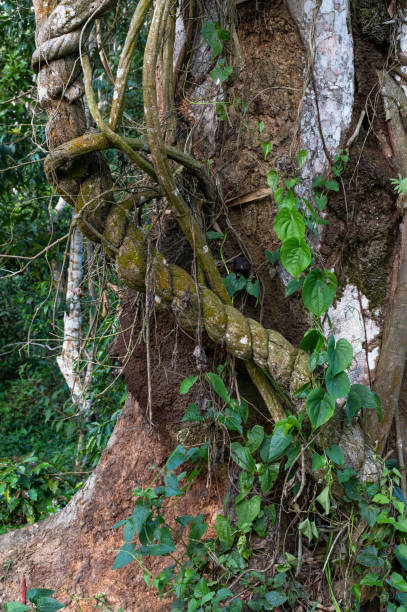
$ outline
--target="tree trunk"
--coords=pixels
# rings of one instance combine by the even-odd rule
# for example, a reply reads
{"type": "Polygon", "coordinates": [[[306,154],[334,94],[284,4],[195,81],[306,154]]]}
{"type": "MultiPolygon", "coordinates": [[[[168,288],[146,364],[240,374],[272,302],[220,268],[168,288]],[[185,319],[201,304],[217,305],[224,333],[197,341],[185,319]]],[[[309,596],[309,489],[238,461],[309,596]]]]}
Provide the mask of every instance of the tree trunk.
{"type": "MultiPolygon", "coordinates": [[[[324,323],[338,337],[346,337],[355,348],[350,381],[373,385],[383,399],[385,434],[373,416],[350,432],[344,420],[336,424],[336,440],[360,476],[366,477],[376,470],[364,445],[378,442],[383,451],[396,410],[404,371],[407,328],[402,314],[405,303],[405,240],[398,231],[400,215],[387,179],[399,172],[407,176],[406,155],[399,154],[406,135],[386,106],[386,84],[377,73],[388,66],[380,28],[367,30],[357,3],[351,16],[346,0],[305,2],[289,0],[288,7],[260,1],[206,2],[195,31],[189,30],[189,15],[176,14],[174,58],[168,46],[161,56],[152,35],[147,44],[144,71],[147,137],[144,142],[118,137],[122,111],[122,87],[127,78],[125,57],[118,73],[110,122],[105,124],[92,97],[90,61],[82,57],[89,107],[101,134],[85,133],[84,112],[80,102],[84,87],[78,72],[71,76],[78,54],[80,28],[96,15],[80,0],[64,0],[55,7],[36,0],[37,51],[32,63],[37,70],[41,105],[49,112],[48,139],[51,153],[45,164],[48,179],[76,209],[79,226],[90,239],[101,242],[109,256],[116,259],[119,274],[129,289],[147,291],[147,300],[167,309],[159,315],[156,334],[151,316],[150,367],[146,371],[143,347],[136,347],[124,370],[131,394],[106,451],[86,485],[61,512],[43,522],[0,537],[0,563],[12,560],[7,576],[3,577],[3,601],[17,597],[21,575],[25,575],[29,586],[57,588],[56,596],[65,601],[75,592],[82,599],[105,591],[109,602],[126,610],[169,609],[148,593],[135,563],[115,573],[110,569],[122,535],[111,531],[112,524],[130,513],[132,487],[151,481],[148,465],[162,465],[171,447],[162,441],[176,440],[186,402],[176,394],[181,378],[199,371],[202,346],[210,358],[224,351],[256,368],[267,368],[279,385],[291,394],[309,379],[306,354],[295,348],[309,325],[298,295],[284,299],[287,277],[282,268],[264,264],[265,250],[273,251],[280,246],[272,227],[277,208],[265,188],[267,172],[272,166],[287,178],[295,172],[291,161],[300,148],[309,152],[303,171],[302,196],[310,194],[312,177],[319,174],[328,177],[337,151],[350,146],[350,160],[340,180],[342,190],[332,195],[326,217],[330,224],[313,241],[323,268],[336,270],[341,290],[324,323]],[[189,168],[199,180],[205,201],[227,209],[229,221],[219,221],[232,238],[225,245],[223,257],[228,261],[243,253],[259,276],[262,288],[262,309],[247,303],[242,314],[230,305],[202,232],[190,209],[199,205],[194,197],[186,204],[175,182],[177,163],[189,168]],[[111,146],[122,150],[154,180],[172,213],[162,227],[163,256],[146,247],[140,231],[125,221],[130,202],[113,203],[111,176],[99,152],[111,146]],[[217,21],[232,33],[227,48],[234,71],[226,86],[207,76],[215,63],[199,32],[204,21],[217,21]],[[215,189],[199,165],[174,147],[174,114],[164,66],[188,67],[188,77],[175,70],[176,109],[190,133],[183,145],[185,153],[210,164],[215,189]],[[191,246],[198,258],[194,279],[182,269],[191,262],[191,246]],[[265,161],[260,141],[274,141],[272,155],[265,161]],[[178,327],[198,329],[198,336],[190,342],[178,327]],[[144,416],[152,387],[152,427],[144,416]],[[219,103],[226,102],[226,120],[218,122],[219,103]],[[63,79],[63,98],[51,88],[63,79]],[[193,36],[195,53],[185,61],[193,36]],[[395,376],[389,380],[387,362],[395,376]],[[181,239],[176,220],[186,237],[181,239]],[[264,123],[260,138],[257,124],[264,123]],[[66,160],[76,171],[67,171],[66,160]],[[241,241],[232,239],[234,229],[241,241]]],[[[212,525],[222,499],[200,479],[182,502],[186,514],[202,512],[212,525]]],[[[157,0],[151,30],[159,31],[170,5],[157,0]]],[[[268,398],[264,380],[256,391],[238,364],[238,372],[249,394],[268,398]]],[[[149,3],[140,1],[132,26],[135,33],[149,3]]],[[[130,299],[124,306],[122,329],[128,328],[133,316],[130,299]]],[[[398,82],[386,73],[403,109],[405,97],[398,82]]],[[[91,6],[101,15],[116,3],[101,0],[91,6]]],[[[399,32],[400,60],[403,64],[404,31],[399,32]]],[[[115,349],[124,358],[130,337],[115,349]]],[[[219,491],[225,489],[225,475],[219,472],[219,491]]],[[[396,451],[391,437],[388,450],[396,451]]]]}

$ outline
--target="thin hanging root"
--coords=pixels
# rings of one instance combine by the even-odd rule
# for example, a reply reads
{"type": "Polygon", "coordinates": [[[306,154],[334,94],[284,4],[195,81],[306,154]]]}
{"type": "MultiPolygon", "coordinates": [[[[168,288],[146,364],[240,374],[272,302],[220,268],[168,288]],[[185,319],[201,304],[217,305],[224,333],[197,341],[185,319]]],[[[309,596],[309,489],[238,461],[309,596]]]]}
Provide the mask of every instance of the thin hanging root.
{"type": "MultiPolygon", "coordinates": [[[[254,320],[246,318],[230,305],[230,299],[209,250],[204,233],[177,189],[168,161],[171,157],[198,177],[208,201],[216,201],[216,193],[207,174],[199,162],[173,148],[164,146],[158,114],[155,85],[155,70],[171,5],[163,0],[157,0],[144,58],[143,81],[148,142],[121,137],[114,130],[119,123],[123,108],[125,84],[141,15],[149,3],[142,0],[137,6],[132,22],[134,26],[127,39],[120,66],[123,72],[117,74],[115,93],[110,126],[105,123],[95,102],[92,86],[92,71],[87,54],[81,57],[88,105],[101,133],[80,135],[61,145],[50,153],[44,164],[48,180],[73,204],[78,197],[77,210],[78,220],[92,240],[100,240],[112,256],[116,255],[120,274],[126,284],[136,289],[145,290],[145,243],[141,232],[128,230],[127,211],[132,203],[128,201],[117,204],[113,201],[111,180],[107,165],[94,153],[113,146],[123,150],[133,162],[160,185],[161,193],[166,196],[175,216],[198,258],[199,281],[203,283],[207,279],[212,290],[202,284],[199,288],[185,271],[175,266],[169,266],[159,254],[153,254],[153,292],[156,306],[170,307],[186,326],[195,327],[199,313],[199,298],[202,304],[202,319],[208,334],[214,341],[225,344],[232,354],[246,361],[253,360],[258,367],[267,369],[281,387],[294,391],[310,379],[306,354],[297,350],[278,333],[264,328],[254,320]],[[81,164],[72,165],[73,160],[90,152],[81,164]],[[136,151],[150,152],[152,164],[136,151]],[[67,162],[73,169],[72,173],[58,169],[67,162]]],[[[249,369],[272,413],[278,418],[285,416],[271,389],[267,389],[268,382],[252,363],[249,369]]],[[[56,39],[64,35],[66,26],[58,4],[46,23],[38,6],[36,10],[37,26],[49,30],[56,39]]],[[[97,0],[97,9],[86,7],[72,27],[79,30],[84,22],[97,16],[114,5],[115,0],[97,0]]],[[[80,130],[82,121],[79,107],[69,106],[69,120],[80,130]]],[[[64,47],[60,53],[76,62],[78,47],[76,41],[71,50],[64,47]]],[[[56,113],[52,124],[55,131],[59,129],[58,121],[67,121],[56,113]]],[[[49,60],[58,74],[58,53],[49,60]]],[[[168,57],[173,53],[169,46],[168,57]]]]}
{"type": "Polygon", "coordinates": [[[120,58],[114,88],[113,98],[109,122],[109,126],[114,132],[120,123],[123,114],[125,98],[125,92],[127,84],[129,72],[134,51],[137,41],[139,33],[143,25],[147,11],[151,4],[151,0],[140,0],[134,12],[129,28],[120,58]]]}
{"type": "MultiPolygon", "coordinates": [[[[165,0],[157,0],[144,54],[143,73],[143,94],[145,105],[145,117],[152,160],[160,187],[167,198],[171,209],[194,252],[212,290],[226,304],[230,305],[231,301],[207,244],[205,235],[177,188],[167,158],[162,137],[157,104],[156,77],[157,62],[162,43],[166,24],[170,20],[169,40],[165,48],[164,58],[172,76],[173,38],[173,18],[170,13],[171,4],[165,0]]],[[[269,383],[253,364],[249,373],[259,390],[271,414],[278,414],[281,420],[285,415],[269,383]]],[[[173,104],[174,92],[174,84],[172,78],[165,84],[165,101],[169,113],[173,104]]],[[[245,340],[248,342],[249,333],[245,340]]],[[[170,120],[170,127],[174,124],[170,120]]]]}
{"type": "Polygon", "coordinates": [[[206,237],[194,216],[178,190],[165,153],[160,124],[157,104],[156,81],[156,71],[158,55],[162,41],[160,37],[162,25],[167,20],[171,4],[163,0],[157,0],[144,54],[143,73],[143,94],[145,106],[145,117],[151,156],[159,184],[168,201],[170,207],[190,245],[195,251],[207,279],[209,285],[225,303],[231,302],[206,241],[206,237]]]}

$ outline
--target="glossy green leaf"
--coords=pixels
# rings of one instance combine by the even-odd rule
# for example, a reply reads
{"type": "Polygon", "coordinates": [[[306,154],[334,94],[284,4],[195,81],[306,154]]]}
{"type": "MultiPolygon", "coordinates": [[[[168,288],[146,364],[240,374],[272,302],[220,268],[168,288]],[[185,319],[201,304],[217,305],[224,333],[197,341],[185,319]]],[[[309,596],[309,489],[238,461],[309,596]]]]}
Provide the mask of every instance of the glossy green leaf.
{"type": "Polygon", "coordinates": [[[182,395],[187,394],[191,388],[197,381],[199,377],[199,375],[195,375],[197,376],[191,376],[187,378],[186,378],[181,382],[179,392],[182,395]]]}
{"type": "Polygon", "coordinates": [[[308,245],[304,239],[290,238],[281,246],[280,251],[281,262],[283,266],[294,278],[298,278],[299,274],[305,270],[311,264],[311,252],[308,245]]]}
{"type": "Polygon", "coordinates": [[[211,372],[207,374],[207,375],[214,390],[220,398],[226,402],[230,402],[230,397],[228,393],[225,385],[223,381],[217,374],[211,372]]]}
{"type": "Polygon", "coordinates": [[[295,209],[282,208],[277,214],[274,221],[274,230],[281,241],[284,242],[291,238],[295,238],[302,239],[305,235],[305,223],[302,214],[295,209]]]}
{"type": "Polygon", "coordinates": [[[325,340],[323,334],[319,330],[315,329],[309,329],[305,334],[300,343],[300,348],[307,352],[318,351],[325,346],[325,340]]]}
{"type": "Polygon", "coordinates": [[[310,420],[313,430],[325,424],[333,415],[335,410],[335,399],[329,395],[330,394],[320,387],[318,387],[311,391],[308,396],[306,402],[306,410],[310,420]]]}
{"type": "Polygon", "coordinates": [[[233,298],[235,294],[242,290],[246,287],[246,278],[239,274],[233,273],[229,273],[226,278],[222,278],[222,281],[226,288],[230,297],[233,298]]]}
{"type": "Polygon", "coordinates": [[[36,604],[39,599],[45,597],[50,597],[53,595],[54,591],[50,589],[42,588],[36,588],[32,589],[28,589],[26,595],[28,600],[36,604]]]}
{"type": "Polygon", "coordinates": [[[115,559],[112,569],[117,569],[121,568],[125,566],[134,560],[136,555],[135,550],[133,545],[126,543],[120,550],[115,559]]]}
{"type": "Polygon", "coordinates": [[[57,610],[63,609],[65,606],[53,598],[51,597],[43,597],[38,600],[36,608],[37,612],[54,612],[57,610]]]}
{"type": "Polygon", "coordinates": [[[259,298],[259,282],[257,279],[254,281],[249,280],[251,279],[247,279],[245,289],[248,294],[254,297],[255,297],[257,301],[259,298]]]}
{"type": "Polygon", "coordinates": [[[224,234],[219,232],[213,231],[207,231],[205,234],[207,239],[209,240],[220,239],[224,237],[224,234]]]}
{"type": "Polygon", "coordinates": [[[252,474],[255,470],[255,461],[247,447],[243,447],[240,443],[234,441],[231,445],[231,455],[232,459],[236,462],[238,466],[252,474]]]}
{"type": "Polygon", "coordinates": [[[255,424],[252,429],[247,432],[247,443],[249,448],[251,452],[255,452],[259,447],[262,443],[264,438],[264,429],[262,426],[255,424]]]}
{"type": "Polygon", "coordinates": [[[379,587],[383,586],[383,581],[378,574],[374,573],[367,573],[362,579],[360,582],[361,585],[372,586],[379,586],[379,587]]]}
{"type": "Polygon", "coordinates": [[[335,463],[340,467],[343,467],[344,463],[344,457],[342,452],[340,448],[336,444],[332,444],[329,448],[326,449],[326,455],[335,463]]]}
{"type": "Polygon", "coordinates": [[[13,602],[13,601],[4,604],[4,611],[7,612],[19,612],[30,611],[31,609],[29,606],[22,604],[18,602],[13,602]]]}
{"type": "Polygon", "coordinates": [[[216,519],[216,523],[215,527],[217,535],[220,541],[224,543],[229,547],[232,546],[235,538],[233,532],[230,520],[219,514],[216,519]]]}
{"type": "Polygon", "coordinates": [[[330,366],[326,373],[326,387],[329,394],[335,399],[346,397],[350,390],[350,383],[349,378],[346,372],[341,372],[335,376],[333,376],[330,366]]]}
{"type": "Polygon", "coordinates": [[[391,586],[400,591],[403,593],[407,593],[407,581],[399,574],[395,572],[393,572],[390,577],[387,581],[391,586]]]}
{"type": "Polygon", "coordinates": [[[238,521],[237,523],[239,528],[241,529],[245,526],[250,526],[258,515],[260,511],[261,507],[261,498],[258,496],[254,496],[249,499],[245,499],[240,503],[236,505],[236,513],[238,521]]]}
{"type": "Polygon", "coordinates": [[[277,429],[273,435],[266,435],[260,448],[260,453],[261,457],[265,463],[273,463],[280,457],[281,457],[291,444],[293,438],[292,435],[285,432],[281,429],[277,429]]]}
{"type": "MultiPolygon", "coordinates": [[[[352,362],[353,356],[353,347],[346,339],[342,338],[335,343],[334,337],[331,335],[328,342],[328,359],[333,376],[349,368],[352,362]]],[[[354,385],[354,390],[360,387],[363,388],[363,385],[354,385]]]]}
{"type": "Polygon", "coordinates": [[[305,305],[311,312],[317,316],[320,316],[328,310],[334,299],[337,288],[337,281],[336,276],[331,272],[317,269],[313,269],[307,276],[304,282],[302,293],[303,300],[305,305]]]}
{"type": "Polygon", "coordinates": [[[261,488],[263,494],[267,494],[272,488],[279,474],[279,463],[266,466],[264,472],[258,476],[261,488]]]}

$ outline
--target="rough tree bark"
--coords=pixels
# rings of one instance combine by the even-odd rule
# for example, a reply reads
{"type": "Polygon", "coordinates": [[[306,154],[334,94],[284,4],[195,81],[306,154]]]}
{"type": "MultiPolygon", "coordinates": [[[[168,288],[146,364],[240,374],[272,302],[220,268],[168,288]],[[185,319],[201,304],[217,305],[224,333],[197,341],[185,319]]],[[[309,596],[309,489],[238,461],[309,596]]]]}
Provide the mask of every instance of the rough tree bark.
{"type": "MultiPolygon", "coordinates": [[[[308,379],[307,355],[295,348],[306,326],[298,299],[283,300],[285,274],[262,266],[265,250],[279,247],[271,226],[276,209],[264,191],[267,169],[255,134],[257,122],[264,121],[263,139],[274,141],[274,167],[290,176],[292,155],[301,147],[311,152],[303,169],[303,194],[310,190],[310,179],[316,174],[328,175],[335,154],[351,142],[351,162],[342,179],[343,192],[333,197],[327,215],[331,223],[315,243],[325,268],[333,267],[340,279],[341,293],[329,313],[335,335],[348,338],[356,348],[351,371],[352,382],[374,383],[377,391],[383,393],[385,429],[372,418],[351,432],[344,421],[336,423],[336,437],[350,463],[365,477],[373,470],[366,442],[384,447],[399,400],[407,340],[402,314],[406,301],[404,225],[400,240],[396,202],[384,181],[398,171],[407,176],[404,124],[388,100],[398,99],[397,110],[405,108],[405,96],[399,82],[388,72],[386,52],[364,35],[357,8],[351,16],[346,0],[288,0],[288,8],[264,2],[204,2],[204,16],[184,2],[168,22],[176,34],[174,57],[168,45],[159,62],[160,38],[172,5],[156,0],[144,64],[144,86],[147,139],[121,138],[119,130],[131,52],[150,2],[138,2],[117,74],[109,123],[105,123],[93,99],[90,62],[84,45],[82,51],[83,84],[78,56],[94,20],[115,6],[114,0],[45,2],[34,0],[37,49],[33,57],[41,106],[49,113],[47,136],[50,153],[44,166],[49,180],[76,211],[78,224],[87,237],[102,244],[116,264],[123,283],[133,290],[150,292],[157,308],[164,308],[163,322],[172,310],[182,327],[197,328],[201,306],[207,341],[224,345],[228,353],[251,364],[248,368],[264,367],[290,394],[308,379]],[[178,187],[174,162],[196,176],[206,202],[219,201],[229,209],[230,222],[238,228],[247,255],[257,269],[265,291],[262,318],[249,307],[243,314],[230,305],[203,233],[178,187]],[[197,279],[158,253],[147,249],[142,232],[128,224],[126,215],[134,200],[114,202],[111,175],[100,151],[111,147],[120,149],[153,180],[197,256],[197,279]],[[217,20],[232,32],[228,50],[236,70],[227,89],[207,76],[212,66],[211,53],[199,35],[204,20],[217,20]],[[183,155],[174,146],[174,109],[191,128],[183,155]],[[85,115],[81,101],[85,87],[89,106],[100,133],[85,133],[85,115]],[[235,100],[223,125],[216,120],[216,102],[235,100]],[[195,160],[212,158],[213,182],[195,160]],[[193,38],[195,52],[188,60],[188,78],[180,73],[193,38]],[[162,95],[156,92],[157,60],[161,70],[162,95]],[[167,95],[172,82],[182,100],[167,95]],[[163,66],[175,65],[175,74],[167,77],[163,66]],[[238,99],[248,101],[246,110],[239,109],[238,99]],[[189,28],[192,14],[197,19],[195,28],[189,28]],[[242,124],[250,127],[241,137],[242,124]],[[390,362],[393,379],[387,376],[390,362]],[[378,77],[378,66],[386,71],[378,77]]],[[[130,399],[98,467],[85,486],[61,512],[40,524],[0,537],[0,563],[12,562],[2,582],[2,601],[18,596],[19,576],[26,574],[31,585],[56,588],[59,599],[75,592],[84,599],[104,590],[113,605],[123,605],[125,610],[146,609],[144,590],[136,566],[114,576],[109,568],[121,538],[111,531],[111,525],[128,513],[131,487],[144,482],[148,464],[162,461],[168,448],[160,442],[160,435],[167,435],[167,417],[162,415],[178,379],[170,376],[168,383],[159,383],[153,410],[159,421],[156,431],[149,426],[136,401],[130,399]]],[[[134,396],[146,407],[140,350],[126,369],[127,382],[134,396]]],[[[193,491],[184,503],[190,514],[199,507],[211,521],[221,501],[211,499],[205,507],[193,491]]],[[[274,419],[279,418],[281,406],[261,379],[257,385],[274,419]]],[[[398,31],[399,62],[405,65],[405,25],[398,31]]],[[[187,360],[196,353],[194,343],[181,342],[187,360]]],[[[157,367],[168,368],[174,356],[167,354],[157,367]]],[[[167,609],[151,598],[148,609],[167,609]]],[[[236,249],[226,247],[226,256],[234,257],[236,249]]],[[[182,410],[174,412],[173,430],[182,410]]]]}

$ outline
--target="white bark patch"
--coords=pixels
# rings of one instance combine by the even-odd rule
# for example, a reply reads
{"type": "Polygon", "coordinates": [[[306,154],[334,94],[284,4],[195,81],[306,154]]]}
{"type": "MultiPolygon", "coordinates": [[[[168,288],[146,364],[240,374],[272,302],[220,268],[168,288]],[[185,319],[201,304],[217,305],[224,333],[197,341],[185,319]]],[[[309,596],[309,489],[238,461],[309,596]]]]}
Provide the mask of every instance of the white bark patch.
{"type": "MultiPolygon", "coordinates": [[[[407,77],[407,14],[407,10],[401,12],[401,14],[399,22],[397,35],[398,47],[398,58],[401,65],[400,69],[407,77]]],[[[404,92],[407,96],[407,85],[398,75],[394,76],[401,86],[404,92]]]]}
{"type": "MultiPolygon", "coordinates": [[[[313,71],[317,95],[322,131],[326,146],[331,156],[335,155],[339,147],[342,136],[350,127],[354,97],[354,69],[353,42],[350,29],[348,0],[323,0],[315,20],[314,47],[315,51],[313,71]]],[[[319,128],[317,108],[312,83],[308,84],[300,116],[300,148],[307,150],[309,156],[302,170],[303,178],[310,178],[327,170],[328,165],[319,128]]],[[[289,6],[299,26],[304,42],[308,40],[316,5],[316,0],[288,0],[289,6]]]]}
{"type": "Polygon", "coordinates": [[[217,149],[216,132],[217,132],[218,122],[216,111],[216,104],[224,100],[224,95],[221,86],[215,84],[209,76],[200,86],[196,88],[191,98],[193,102],[190,106],[190,110],[195,120],[193,131],[193,137],[194,141],[199,142],[204,141],[207,145],[207,153],[208,157],[212,157],[215,153],[217,149]]]}
{"type": "Polygon", "coordinates": [[[186,33],[183,14],[182,7],[179,6],[177,11],[175,31],[174,52],[173,65],[175,69],[178,59],[186,40],[186,33]]]}
{"type": "MultiPolygon", "coordinates": [[[[351,383],[369,384],[369,371],[374,372],[379,353],[378,340],[381,329],[369,313],[368,306],[368,299],[360,292],[360,300],[358,288],[351,284],[346,286],[341,299],[337,301],[336,306],[329,309],[328,314],[331,320],[333,327],[332,331],[336,340],[343,337],[350,342],[353,347],[354,353],[353,361],[349,373],[351,383]],[[360,305],[362,305],[362,313],[360,305]]],[[[326,321],[325,326],[326,336],[331,332],[326,321]]],[[[378,316],[380,312],[376,311],[371,315],[378,316]]]]}

